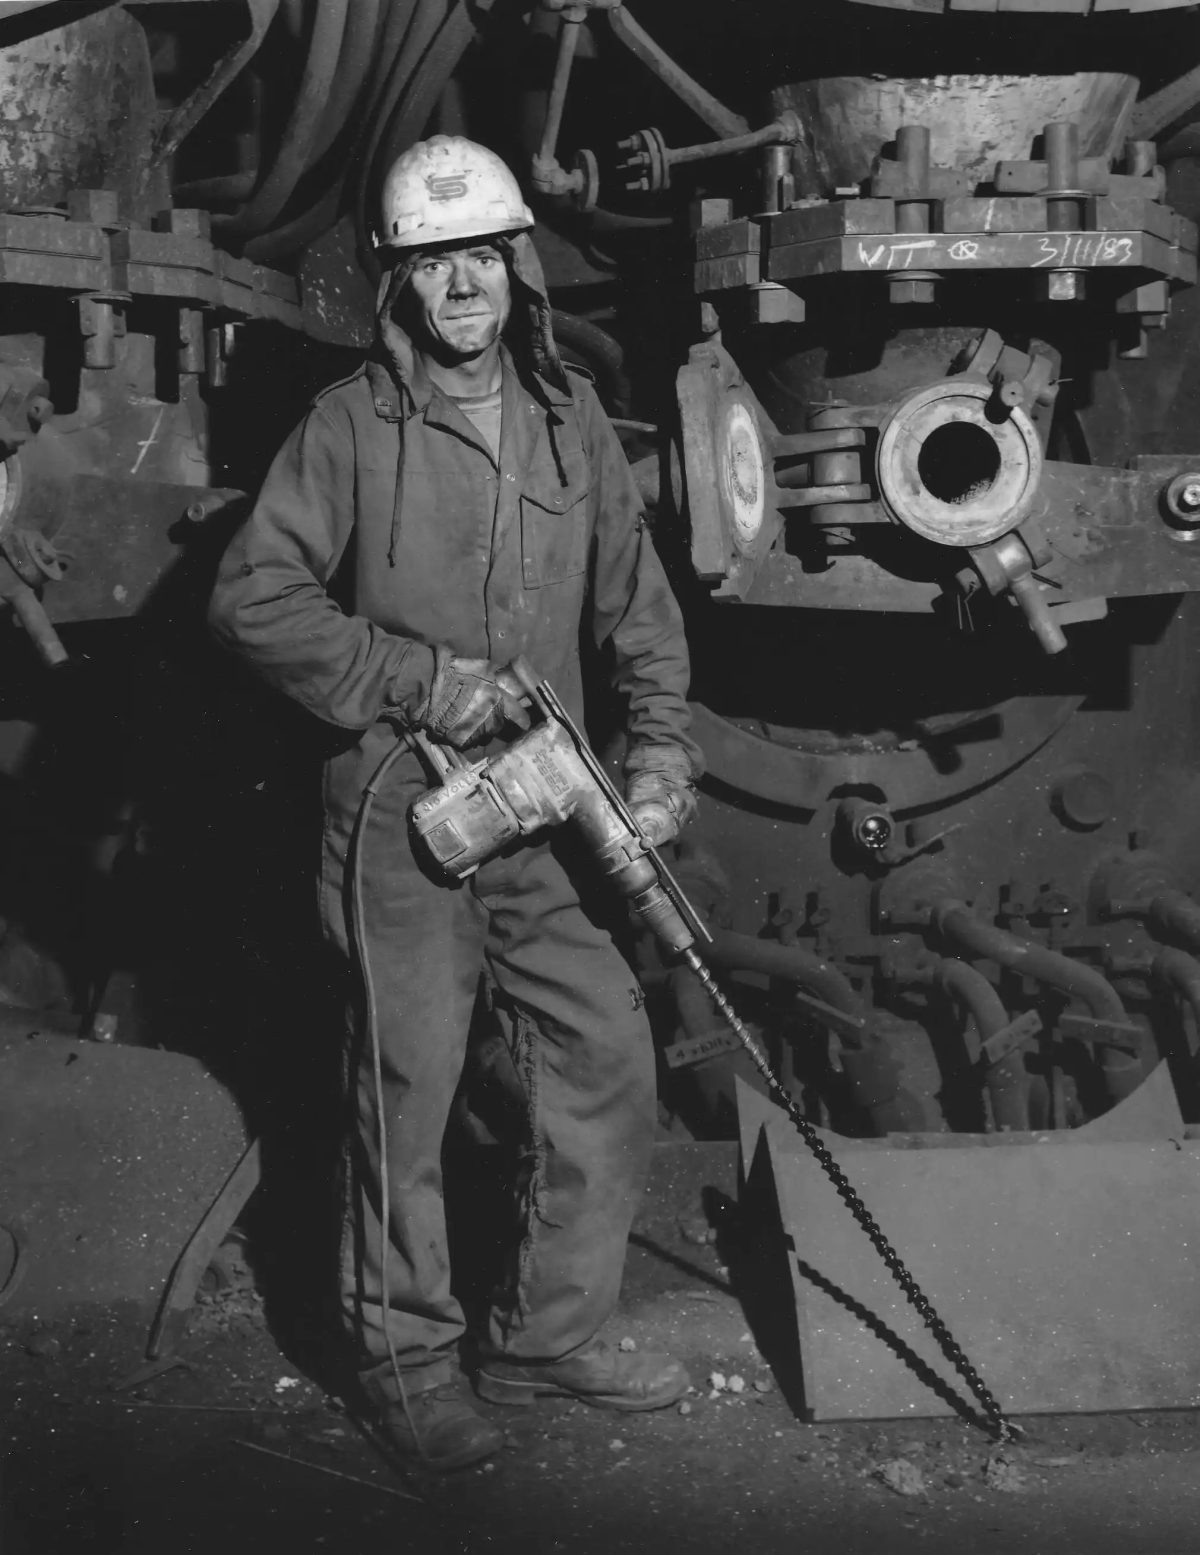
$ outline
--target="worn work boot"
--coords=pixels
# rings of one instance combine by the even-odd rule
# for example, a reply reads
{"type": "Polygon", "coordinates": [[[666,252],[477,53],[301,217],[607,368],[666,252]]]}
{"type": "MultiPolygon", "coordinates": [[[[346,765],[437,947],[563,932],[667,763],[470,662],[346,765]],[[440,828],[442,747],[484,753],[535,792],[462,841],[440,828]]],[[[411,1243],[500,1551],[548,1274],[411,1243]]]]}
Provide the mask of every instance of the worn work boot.
{"type": "Polygon", "coordinates": [[[393,1388],[387,1398],[373,1397],[372,1407],[378,1427],[401,1456],[440,1472],[464,1467],[490,1457],[503,1448],[504,1433],[484,1419],[463,1396],[458,1384],[443,1382],[421,1390],[407,1389],[402,1402],[393,1388]]]}
{"type": "Polygon", "coordinates": [[[559,1362],[522,1364],[498,1359],[483,1361],[476,1380],[477,1393],[492,1403],[524,1406],[533,1404],[539,1396],[569,1396],[594,1406],[624,1411],[645,1411],[669,1406],[684,1395],[690,1382],[683,1364],[662,1353],[624,1352],[598,1340],[579,1353],[559,1362]]]}

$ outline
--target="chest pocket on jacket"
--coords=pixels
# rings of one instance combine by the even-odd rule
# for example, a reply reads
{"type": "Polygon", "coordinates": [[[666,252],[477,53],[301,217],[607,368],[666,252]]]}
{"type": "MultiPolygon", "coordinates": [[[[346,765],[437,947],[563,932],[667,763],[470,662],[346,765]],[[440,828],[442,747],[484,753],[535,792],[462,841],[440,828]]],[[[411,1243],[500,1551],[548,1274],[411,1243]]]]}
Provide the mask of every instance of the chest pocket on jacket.
{"type": "Polygon", "coordinates": [[[527,479],[520,501],[523,582],[528,589],[564,582],[587,571],[590,542],[589,504],[587,500],[589,485],[586,458],[580,448],[575,457],[564,460],[567,484],[563,485],[556,470],[533,471],[527,479]]]}

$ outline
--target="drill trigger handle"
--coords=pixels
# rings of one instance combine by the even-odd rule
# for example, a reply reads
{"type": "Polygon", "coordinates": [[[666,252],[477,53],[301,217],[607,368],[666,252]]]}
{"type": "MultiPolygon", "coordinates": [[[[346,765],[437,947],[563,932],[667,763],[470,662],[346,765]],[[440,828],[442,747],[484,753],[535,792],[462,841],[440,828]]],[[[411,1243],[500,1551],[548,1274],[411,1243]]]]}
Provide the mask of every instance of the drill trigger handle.
{"type": "Polygon", "coordinates": [[[538,676],[529,662],[524,656],[517,656],[508,667],[509,671],[519,683],[526,694],[527,699],[535,706],[544,718],[551,718],[551,710],[547,702],[545,682],[538,676]]]}

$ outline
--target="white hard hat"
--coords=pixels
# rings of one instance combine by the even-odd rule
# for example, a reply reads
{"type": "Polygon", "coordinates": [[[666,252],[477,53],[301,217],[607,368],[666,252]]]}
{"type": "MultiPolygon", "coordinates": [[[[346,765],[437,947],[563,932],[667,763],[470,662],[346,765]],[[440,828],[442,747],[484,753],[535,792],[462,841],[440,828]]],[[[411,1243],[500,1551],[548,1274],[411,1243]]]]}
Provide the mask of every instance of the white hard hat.
{"type": "Polygon", "coordinates": [[[392,166],[385,179],[382,192],[379,247],[403,249],[524,230],[533,226],[534,218],[525,203],[516,179],[503,161],[492,151],[463,137],[439,135],[413,145],[392,166]]]}

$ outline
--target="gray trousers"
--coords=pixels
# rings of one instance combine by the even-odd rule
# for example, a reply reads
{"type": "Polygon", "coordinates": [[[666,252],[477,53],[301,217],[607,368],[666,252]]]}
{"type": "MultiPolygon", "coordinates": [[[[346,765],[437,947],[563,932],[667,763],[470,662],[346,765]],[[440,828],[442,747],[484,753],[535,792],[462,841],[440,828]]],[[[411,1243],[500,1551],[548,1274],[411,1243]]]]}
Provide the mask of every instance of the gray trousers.
{"type": "MultiPolygon", "coordinates": [[[[560,1360],[586,1345],[616,1306],[631,1219],[645,1184],[656,1121],[654,1062],[649,1028],[634,976],[606,930],[592,921],[549,844],[524,845],[486,864],[465,883],[447,885],[414,858],[406,821],[408,805],[426,786],[406,759],[384,780],[360,839],[359,922],[369,972],[381,1059],[387,1155],[389,1237],[386,1291],[380,1264],[381,1183],[376,1092],[370,1041],[363,1042],[355,1076],[351,1192],[342,1274],[343,1307],[364,1373],[381,1370],[388,1358],[385,1330],[414,1386],[430,1385],[449,1373],[465,1317],[451,1290],[441,1163],[443,1138],[462,1067],[481,974],[486,970],[509,1019],[505,1022],[529,1112],[532,1169],[522,1203],[524,1224],[515,1289],[490,1315],[480,1352],[522,1361],[560,1360]]],[[[355,940],[336,828],[327,828],[327,860],[344,889],[331,891],[327,866],[325,904],[331,938],[353,957],[355,940]]]]}

